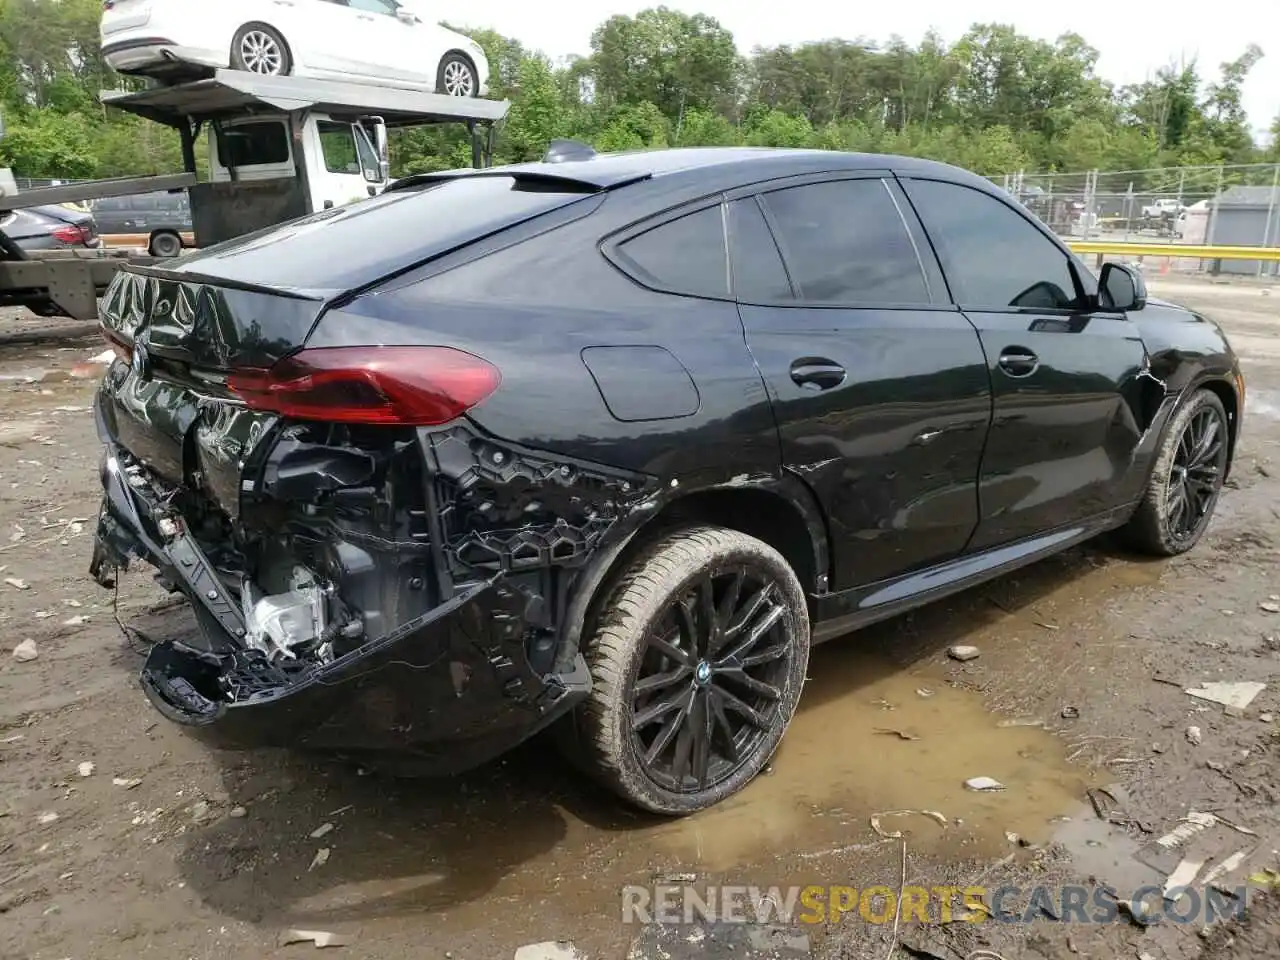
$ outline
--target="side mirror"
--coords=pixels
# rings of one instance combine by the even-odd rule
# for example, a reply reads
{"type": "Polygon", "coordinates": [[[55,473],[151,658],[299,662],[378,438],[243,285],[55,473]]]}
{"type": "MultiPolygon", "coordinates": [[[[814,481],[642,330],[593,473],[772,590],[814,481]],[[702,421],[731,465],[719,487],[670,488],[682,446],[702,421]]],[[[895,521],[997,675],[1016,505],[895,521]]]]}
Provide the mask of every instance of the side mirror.
{"type": "Polygon", "coordinates": [[[380,117],[370,117],[369,123],[372,130],[374,145],[379,163],[379,170],[381,181],[385,183],[390,180],[389,142],[387,128],[384,120],[380,117]]]}
{"type": "Polygon", "coordinates": [[[1099,294],[1100,306],[1104,309],[1123,311],[1141,310],[1145,305],[1147,300],[1147,292],[1144,280],[1140,272],[1131,266],[1110,262],[1103,264],[1099,282],[1099,294]]]}

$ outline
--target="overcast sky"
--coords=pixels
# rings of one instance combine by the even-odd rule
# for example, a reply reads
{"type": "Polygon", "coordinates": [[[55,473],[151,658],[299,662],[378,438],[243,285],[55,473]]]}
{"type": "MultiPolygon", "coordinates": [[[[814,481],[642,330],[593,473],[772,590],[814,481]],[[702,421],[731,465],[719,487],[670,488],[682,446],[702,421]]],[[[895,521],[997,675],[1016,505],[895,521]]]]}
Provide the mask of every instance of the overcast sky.
{"type": "MultiPolygon", "coordinates": [[[[1118,84],[1140,82],[1173,58],[1198,58],[1204,79],[1216,77],[1219,62],[1236,58],[1250,41],[1259,43],[1268,55],[1253,70],[1245,88],[1245,104],[1255,130],[1265,130],[1280,110],[1280,0],[1247,0],[1181,7],[1171,3],[1146,4],[1133,0],[1078,0],[1045,3],[1034,0],[902,0],[886,3],[844,3],[828,0],[666,0],[669,7],[712,15],[733,32],[740,49],[836,37],[851,39],[860,35],[883,41],[895,32],[914,44],[931,26],[952,42],[975,20],[1011,23],[1021,32],[1047,40],[1074,29],[1101,52],[1099,73],[1118,84]]],[[[417,0],[444,21],[493,28],[553,57],[589,52],[590,32],[609,15],[634,12],[658,4],[617,0],[417,0]]]]}

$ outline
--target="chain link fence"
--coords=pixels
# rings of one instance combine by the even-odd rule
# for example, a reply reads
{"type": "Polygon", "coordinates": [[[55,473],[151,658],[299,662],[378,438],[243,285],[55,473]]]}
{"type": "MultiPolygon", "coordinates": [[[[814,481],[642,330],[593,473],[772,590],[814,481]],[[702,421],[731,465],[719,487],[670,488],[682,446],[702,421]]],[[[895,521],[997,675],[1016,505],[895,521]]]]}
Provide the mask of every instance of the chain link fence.
{"type": "MultiPolygon", "coordinates": [[[[1074,173],[1031,173],[1020,171],[992,179],[1065,239],[1126,242],[1280,247],[1280,164],[1254,164],[1174,167],[1119,171],[1089,171],[1074,173]]],[[[1172,258],[1166,268],[1252,275],[1277,275],[1277,265],[1254,261],[1226,260],[1210,262],[1185,258],[1172,258]]]]}

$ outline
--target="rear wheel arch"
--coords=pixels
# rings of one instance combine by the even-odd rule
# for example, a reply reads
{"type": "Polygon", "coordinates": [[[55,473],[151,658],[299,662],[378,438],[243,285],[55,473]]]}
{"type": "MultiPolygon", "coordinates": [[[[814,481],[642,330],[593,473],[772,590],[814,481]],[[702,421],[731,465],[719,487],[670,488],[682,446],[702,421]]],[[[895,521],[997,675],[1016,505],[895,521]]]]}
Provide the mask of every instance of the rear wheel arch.
{"type": "Polygon", "coordinates": [[[563,621],[557,666],[566,670],[586,638],[593,634],[595,618],[621,572],[626,570],[634,556],[673,528],[702,524],[721,527],[747,534],[775,548],[791,566],[806,593],[824,592],[829,578],[829,553],[825,523],[807,487],[793,477],[787,476],[768,485],[752,488],[717,486],[690,492],[665,504],[662,509],[601,552],[581,572],[563,621]]]}

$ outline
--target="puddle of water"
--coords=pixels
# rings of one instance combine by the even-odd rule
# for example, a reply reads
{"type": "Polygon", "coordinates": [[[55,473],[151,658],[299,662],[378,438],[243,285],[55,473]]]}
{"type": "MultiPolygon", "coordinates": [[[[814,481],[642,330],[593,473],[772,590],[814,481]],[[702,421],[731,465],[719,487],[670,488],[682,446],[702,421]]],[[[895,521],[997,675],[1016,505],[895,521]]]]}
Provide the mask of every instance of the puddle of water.
{"type": "Polygon", "coordinates": [[[1117,827],[1097,818],[1093,810],[1083,805],[1075,810],[1071,820],[1061,824],[1051,839],[1065,848],[1071,858],[1073,866],[1081,876],[1094,878],[1128,894],[1148,886],[1162,884],[1165,876],[1139,860],[1143,845],[1117,827]]]}
{"type": "Polygon", "coordinates": [[[938,811],[949,822],[944,826],[920,815],[882,817],[884,831],[902,830],[913,851],[947,859],[996,858],[1012,850],[1006,831],[1037,843],[1049,841],[1058,826],[1050,818],[1075,809],[1088,786],[1085,773],[1065,764],[1063,742],[1037,726],[1002,726],[976,693],[950,688],[937,673],[899,668],[867,652],[863,637],[850,637],[815,649],[803,701],[771,770],[737,796],[702,814],[678,820],[657,820],[631,815],[612,798],[562,789],[554,801],[543,785],[501,777],[429,813],[444,848],[431,853],[421,844],[372,844],[369,850],[348,847],[338,861],[376,859],[353,870],[347,880],[290,898],[290,922],[384,921],[407,932],[427,912],[437,930],[463,932],[486,928],[495,910],[514,903],[537,912],[548,930],[572,923],[582,936],[619,937],[620,887],[685,873],[766,885],[835,881],[897,855],[895,843],[883,843],[869,825],[871,815],[902,809],[938,811]],[[989,776],[1006,785],[1003,791],[982,794],[964,788],[965,779],[989,776]]]}
{"type": "Polygon", "coordinates": [[[663,851],[669,861],[694,869],[717,871],[879,839],[868,824],[871,816],[882,811],[907,809],[936,811],[953,823],[945,828],[924,817],[886,818],[883,829],[909,831],[913,847],[969,856],[1000,855],[1008,850],[1007,830],[1038,841],[1049,838],[1048,817],[1074,806],[1086,785],[1082,772],[1064,763],[1062,742],[1042,729],[1024,726],[1001,727],[976,694],[952,688],[923,674],[903,671],[857,651],[857,637],[815,649],[802,705],[768,774],[739,795],[702,814],[640,831],[636,838],[663,851]],[[981,793],[964,788],[964,781],[977,776],[993,777],[1005,785],[1004,791],[981,793]]]}

